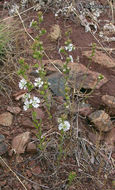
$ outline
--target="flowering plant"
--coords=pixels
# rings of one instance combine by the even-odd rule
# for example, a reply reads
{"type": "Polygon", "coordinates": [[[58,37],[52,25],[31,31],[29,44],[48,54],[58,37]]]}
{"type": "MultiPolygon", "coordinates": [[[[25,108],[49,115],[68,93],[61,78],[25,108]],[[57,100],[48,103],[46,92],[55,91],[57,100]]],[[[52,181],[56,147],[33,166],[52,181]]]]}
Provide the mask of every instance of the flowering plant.
{"type": "MultiPolygon", "coordinates": [[[[39,107],[40,101],[40,99],[39,98],[35,96],[32,98],[31,97],[29,93],[26,93],[24,96],[24,106],[23,107],[25,111],[33,106],[35,108],[39,107]]],[[[26,80],[23,78],[22,78],[19,83],[19,88],[21,89],[25,89],[23,90],[28,89],[27,83],[28,84],[26,80]]],[[[34,86],[37,87],[38,85],[39,89],[41,86],[42,88],[43,82],[41,79],[42,78],[37,78],[36,80],[35,78],[34,86]]]]}
{"type": "Polygon", "coordinates": [[[58,120],[59,123],[58,128],[59,130],[63,130],[65,132],[69,130],[70,128],[70,123],[67,121],[65,120],[64,122],[60,117],[58,120]]]}

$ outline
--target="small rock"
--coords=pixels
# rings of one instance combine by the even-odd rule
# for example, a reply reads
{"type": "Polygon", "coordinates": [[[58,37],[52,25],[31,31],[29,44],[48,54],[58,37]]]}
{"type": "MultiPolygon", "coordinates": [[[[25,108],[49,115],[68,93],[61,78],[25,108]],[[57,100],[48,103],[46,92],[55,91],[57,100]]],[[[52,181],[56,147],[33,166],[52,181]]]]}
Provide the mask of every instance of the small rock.
{"type": "Polygon", "coordinates": [[[14,114],[19,114],[21,112],[21,108],[17,107],[13,107],[12,105],[12,107],[8,106],[7,108],[7,112],[8,111],[14,114]]]}
{"type": "Polygon", "coordinates": [[[4,112],[6,113],[0,114],[0,125],[7,126],[11,126],[13,119],[13,115],[11,113],[7,112],[4,112]]]}
{"type": "Polygon", "coordinates": [[[30,121],[32,120],[28,118],[24,118],[23,122],[22,120],[22,124],[25,128],[29,128],[34,129],[34,126],[32,121],[30,121]]]}
{"type": "Polygon", "coordinates": [[[98,110],[92,113],[88,116],[91,121],[92,122],[96,125],[95,126],[99,131],[106,132],[112,129],[113,125],[112,127],[112,123],[110,119],[110,116],[102,110],[98,110]]]}
{"type": "Polygon", "coordinates": [[[31,142],[29,143],[28,143],[27,147],[26,152],[31,153],[36,153],[37,152],[37,148],[35,144],[36,143],[31,142]]]}
{"type": "Polygon", "coordinates": [[[15,153],[20,154],[25,152],[25,149],[30,137],[30,132],[27,132],[20,134],[15,137],[14,138],[12,141],[12,149],[15,153]]]}
{"type": "Polygon", "coordinates": [[[29,178],[32,177],[32,174],[30,170],[27,170],[26,173],[29,178]]]}
{"type": "Polygon", "coordinates": [[[111,108],[115,108],[115,97],[114,96],[104,95],[102,97],[102,102],[103,100],[104,104],[111,108]]]}
{"type": "Polygon", "coordinates": [[[56,41],[61,37],[61,33],[60,26],[56,24],[52,26],[51,29],[50,34],[49,35],[52,41],[56,41]]]}
{"type": "Polygon", "coordinates": [[[88,104],[83,102],[79,104],[79,113],[84,116],[89,116],[87,115],[91,114],[92,110],[91,106],[88,104]]]}
{"type": "MultiPolygon", "coordinates": [[[[92,61],[98,63],[98,64],[106,67],[109,68],[115,67],[115,62],[108,56],[104,53],[100,52],[102,51],[97,51],[96,49],[95,54],[92,58],[92,61]]],[[[83,55],[89,59],[90,55],[91,57],[92,51],[85,51],[84,50],[83,55]]]]}
{"type": "Polygon", "coordinates": [[[4,154],[8,151],[8,146],[5,142],[1,142],[0,145],[0,156],[4,154]]]}
{"type": "Polygon", "coordinates": [[[40,166],[38,166],[33,168],[32,167],[32,171],[33,175],[38,175],[42,172],[40,166]]]}

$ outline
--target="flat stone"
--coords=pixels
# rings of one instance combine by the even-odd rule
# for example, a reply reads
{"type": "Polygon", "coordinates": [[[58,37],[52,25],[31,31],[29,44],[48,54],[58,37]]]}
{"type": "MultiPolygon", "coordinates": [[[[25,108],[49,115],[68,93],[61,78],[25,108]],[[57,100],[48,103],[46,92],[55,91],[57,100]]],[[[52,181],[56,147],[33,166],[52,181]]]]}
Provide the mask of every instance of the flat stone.
{"type": "Polygon", "coordinates": [[[24,153],[28,142],[30,138],[30,132],[25,132],[23,133],[22,133],[13,138],[12,143],[12,150],[19,155],[20,154],[24,153]]]}
{"type": "Polygon", "coordinates": [[[4,154],[8,151],[8,145],[4,142],[0,142],[0,156],[4,154]]]}
{"type": "Polygon", "coordinates": [[[111,120],[109,115],[102,110],[98,110],[92,113],[88,116],[91,121],[92,122],[96,125],[95,126],[99,131],[106,132],[112,129],[113,128],[111,120]]]}
{"type": "Polygon", "coordinates": [[[99,75],[100,77],[101,73],[95,72],[90,70],[86,67],[83,65],[79,63],[69,63],[68,65],[70,68],[71,69],[70,74],[70,78],[71,84],[76,84],[76,88],[79,89],[83,88],[86,89],[98,89],[104,84],[108,81],[106,77],[104,77],[104,75],[102,80],[99,80],[99,75]]]}
{"type": "Polygon", "coordinates": [[[114,96],[104,95],[103,94],[102,99],[103,103],[109,107],[111,108],[115,108],[115,97],[114,96]]]}
{"type": "Polygon", "coordinates": [[[21,112],[21,108],[19,107],[8,106],[7,108],[7,112],[8,111],[14,114],[19,114],[21,112]]]}
{"type": "Polygon", "coordinates": [[[56,24],[52,26],[50,32],[50,34],[49,35],[52,41],[56,41],[61,37],[61,33],[60,26],[57,24],[56,24]]]}
{"type": "MultiPolygon", "coordinates": [[[[104,53],[100,52],[102,51],[97,51],[96,49],[94,56],[92,57],[92,61],[98,63],[98,64],[106,67],[109,68],[115,67],[115,62],[108,56],[104,53]]],[[[83,55],[89,59],[90,55],[91,57],[92,51],[85,51],[84,50],[83,55]]]]}
{"type": "Polygon", "coordinates": [[[0,125],[5,126],[11,126],[13,119],[13,115],[11,113],[7,112],[6,112],[2,114],[0,114],[0,125]]]}

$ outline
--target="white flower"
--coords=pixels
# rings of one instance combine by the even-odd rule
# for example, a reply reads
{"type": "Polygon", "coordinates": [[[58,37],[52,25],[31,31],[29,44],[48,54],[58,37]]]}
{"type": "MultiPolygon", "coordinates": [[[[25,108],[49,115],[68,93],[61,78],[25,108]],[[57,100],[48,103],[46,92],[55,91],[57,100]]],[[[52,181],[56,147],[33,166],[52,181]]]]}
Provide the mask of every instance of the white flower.
{"type": "Polygon", "coordinates": [[[67,131],[70,129],[70,123],[67,121],[63,121],[65,122],[60,123],[58,127],[59,130],[62,130],[66,132],[67,131]]]}
{"type": "Polygon", "coordinates": [[[25,111],[28,109],[29,109],[30,102],[27,100],[25,100],[24,105],[23,107],[25,111]]]}
{"type": "Polygon", "coordinates": [[[73,59],[72,55],[69,55],[69,57],[72,63],[73,63],[73,59]]]}
{"type": "Polygon", "coordinates": [[[55,13],[55,17],[59,16],[57,15],[59,14],[55,13]]]}
{"type": "Polygon", "coordinates": [[[43,80],[42,82],[41,78],[36,78],[34,84],[35,86],[41,88],[43,85],[43,80]]]}
{"type": "Polygon", "coordinates": [[[12,6],[12,7],[9,12],[10,16],[16,14],[17,14],[18,9],[19,11],[19,6],[15,4],[13,5],[12,6]]]}
{"type": "Polygon", "coordinates": [[[21,89],[25,89],[23,90],[27,89],[27,85],[26,87],[27,82],[24,78],[22,79],[21,79],[19,83],[19,88],[21,89]]]}
{"type": "Polygon", "coordinates": [[[73,45],[73,44],[70,43],[68,46],[65,46],[65,50],[69,51],[70,52],[74,49],[75,49],[73,45]]]}
{"type": "Polygon", "coordinates": [[[35,69],[36,73],[40,73],[39,72],[38,68],[36,71],[35,69]]]}
{"type": "Polygon", "coordinates": [[[32,101],[31,102],[33,107],[37,108],[38,106],[39,108],[40,99],[38,97],[34,97],[32,101]]]}
{"type": "Polygon", "coordinates": [[[66,109],[69,109],[69,105],[68,106],[67,104],[66,109]]]}

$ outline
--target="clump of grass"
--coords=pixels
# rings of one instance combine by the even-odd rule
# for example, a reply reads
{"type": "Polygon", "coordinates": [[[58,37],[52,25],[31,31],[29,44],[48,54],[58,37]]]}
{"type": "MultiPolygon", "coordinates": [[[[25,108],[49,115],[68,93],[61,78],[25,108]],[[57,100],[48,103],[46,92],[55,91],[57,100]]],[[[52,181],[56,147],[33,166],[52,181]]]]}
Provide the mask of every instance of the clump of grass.
{"type": "MultiPolygon", "coordinates": [[[[18,20],[15,20],[11,17],[9,17],[5,19],[0,21],[0,94],[4,95],[4,91],[6,96],[6,92],[8,95],[10,91],[11,93],[12,88],[10,84],[9,86],[10,83],[14,82],[13,76],[15,75],[16,71],[16,63],[17,57],[16,53],[17,45],[17,39],[18,39],[20,34],[22,34],[23,30],[24,29],[18,29],[20,28],[18,20]]],[[[18,54],[20,53],[19,51],[18,54]]]]}
{"type": "Polygon", "coordinates": [[[14,24],[16,24],[11,18],[6,19],[8,20],[4,20],[0,21],[0,59],[2,60],[4,55],[5,57],[9,50],[10,52],[12,48],[12,44],[11,44],[14,39],[16,33],[17,27],[17,25],[14,24]],[[16,26],[14,28],[14,25],[16,26]]]}

